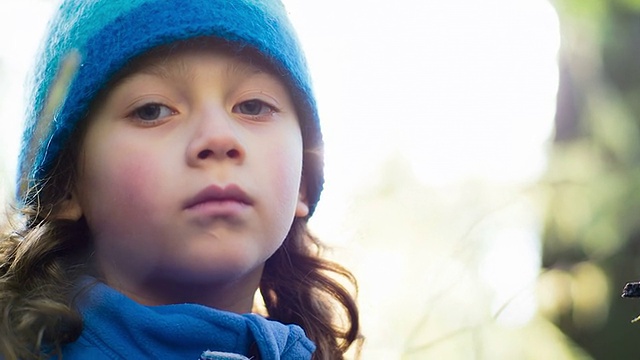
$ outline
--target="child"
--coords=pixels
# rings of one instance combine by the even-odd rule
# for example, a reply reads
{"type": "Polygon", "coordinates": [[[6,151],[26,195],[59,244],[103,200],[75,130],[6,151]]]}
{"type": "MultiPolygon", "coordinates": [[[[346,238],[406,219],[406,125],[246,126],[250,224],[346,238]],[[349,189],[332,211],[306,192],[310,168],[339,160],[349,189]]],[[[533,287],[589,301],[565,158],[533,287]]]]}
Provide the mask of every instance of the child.
{"type": "Polygon", "coordinates": [[[358,336],[358,310],[353,297],[334,276],[356,283],[349,271],[320,257],[321,245],[307,231],[307,221],[316,207],[323,184],[321,132],[305,60],[282,5],[276,0],[63,0],[53,20],[35,69],[19,165],[16,218],[0,241],[0,359],[62,358],[67,359],[161,358],[174,359],[340,359],[358,336]],[[267,318],[255,314],[254,297],[259,288],[267,318]]]}

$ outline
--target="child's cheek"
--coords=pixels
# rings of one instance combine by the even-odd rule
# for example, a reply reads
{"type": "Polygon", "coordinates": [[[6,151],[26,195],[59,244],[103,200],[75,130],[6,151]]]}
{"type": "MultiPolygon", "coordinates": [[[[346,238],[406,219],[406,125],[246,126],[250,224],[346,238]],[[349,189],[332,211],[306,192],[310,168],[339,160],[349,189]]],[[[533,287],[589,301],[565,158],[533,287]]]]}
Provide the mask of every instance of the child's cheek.
{"type": "Polygon", "coordinates": [[[121,195],[124,201],[133,202],[137,207],[145,203],[140,201],[147,197],[149,192],[151,192],[155,184],[151,179],[157,178],[157,174],[154,173],[154,169],[151,162],[146,158],[133,156],[124,160],[121,165],[115,167],[113,177],[114,175],[113,183],[117,185],[122,191],[121,195]]]}
{"type": "Polygon", "coordinates": [[[295,143],[287,147],[283,147],[275,149],[270,157],[272,159],[277,159],[275,166],[275,171],[272,172],[272,176],[275,176],[274,184],[277,188],[276,191],[283,200],[288,199],[288,204],[295,204],[300,189],[300,185],[302,169],[302,146],[295,143]]]}
{"type": "Polygon", "coordinates": [[[92,190],[98,192],[97,196],[100,200],[97,204],[93,204],[97,220],[106,219],[104,226],[124,226],[129,225],[126,220],[140,219],[148,216],[153,209],[153,194],[159,190],[155,188],[159,175],[153,161],[145,154],[116,148],[110,153],[111,155],[93,164],[96,176],[89,182],[95,185],[92,190]],[[118,224],[109,224],[109,219],[118,224]]]}

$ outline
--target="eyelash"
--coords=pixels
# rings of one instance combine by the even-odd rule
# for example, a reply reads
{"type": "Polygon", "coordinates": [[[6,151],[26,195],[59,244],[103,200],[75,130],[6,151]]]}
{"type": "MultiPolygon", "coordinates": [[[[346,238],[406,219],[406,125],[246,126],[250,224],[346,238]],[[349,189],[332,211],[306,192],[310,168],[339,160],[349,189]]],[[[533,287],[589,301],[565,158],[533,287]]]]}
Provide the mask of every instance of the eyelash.
{"type": "Polygon", "coordinates": [[[132,118],[137,121],[146,125],[153,125],[164,121],[168,117],[177,113],[176,111],[166,105],[161,103],[151,102],[152,103],[147,103],[135,108],[128,116],[128,117],[132,118]],[[159,114],[155,115],[160,118],[149,119],[145,119],[142,115],[142,111],[146,110],[150,110],[154,106],[159,114]],[[161,113],[164,109],[166,114],[161,113]],[[168,110],[168,114],[166,113],[168,110]]]}
{"type": "Polygon", "coordinates": [[[241,114],[249,117],[255,120],[262,120],[275,114],[279,112],[278,108],[264,101],[257,99],[251,99],[239,103],[232,108],[232,112],[241,114]],[[257,114],[254,114],[255,111],[249,111],[252,113],[243,113],[241,109],[243,106],[249,105],[258,106],[260,107],[257,114]],[[266,113],[264,112],[266,109],[266,113]]]}
{"type": "MultiPolygon", "coordinates": [[[[127,117],[131,118],[138,122],[148,126],[151,126],[163,122],[168,117],[177,113],[176,111],[164,104],[156,102],[150,102],[137,107],[130,112],[127,117]],[[142,112],[155,107],[155,110],[151,117],[157,117],[148,120],[142,112]],[[164,109],[166,114],[161,113],[164,109]]],[[[239,103],[232,108],[232,112],[246,116],[254,120],[264,120],[274,114],[279,112],[279,109],[272,105],[264,101],[257,99],[251,99],[239,103]],[[257,112],[249,110],[250,113],[244,113],[242,107],[247,105],[258,106],[259,108],[257,112]]]]}

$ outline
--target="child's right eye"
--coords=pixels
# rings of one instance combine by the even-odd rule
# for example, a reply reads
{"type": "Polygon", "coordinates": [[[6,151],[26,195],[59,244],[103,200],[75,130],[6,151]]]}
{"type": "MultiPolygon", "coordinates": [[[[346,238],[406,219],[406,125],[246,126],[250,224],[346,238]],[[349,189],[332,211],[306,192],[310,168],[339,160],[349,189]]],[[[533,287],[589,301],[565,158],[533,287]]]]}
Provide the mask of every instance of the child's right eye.
{"type": "Polygon", "coordinates": [[[129,115],[136,119],[146,122],[153,122],[162,120],[164,118],[175,114],[175,111],[165,105],[157,103],[148,103],[137,108],[129,115]]]}

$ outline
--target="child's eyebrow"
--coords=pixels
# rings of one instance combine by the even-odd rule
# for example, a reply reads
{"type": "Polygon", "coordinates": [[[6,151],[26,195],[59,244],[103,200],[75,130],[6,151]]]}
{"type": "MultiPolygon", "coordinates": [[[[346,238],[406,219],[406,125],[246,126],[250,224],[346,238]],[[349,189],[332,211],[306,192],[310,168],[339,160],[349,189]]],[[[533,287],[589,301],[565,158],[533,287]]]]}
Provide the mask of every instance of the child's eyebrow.
{"type": "Polygon", "coordinates": [[[166,80],[171,80],[179,78],[187,78],[188,80],[192,80],[194,76],[193,72],[186,65],[184,61],[176,61],[170,64],[167,60],[162,61],[154,61],[140,67],[136,72],[139,73],[154,76],[166,80]]]}
{"type": "Polygon", "coordinates": [[[253,63],[250,59],[248,60],[244,59],[240,59],[240,60],[233,63],[227,67],[227,75],[230,76],[239,74],[242,75],[257,75],[265,73],[272,73],[267,70],[262,66],[258,64],[253,63]]]}
{"type": "MultiPolygon", "coordinates": [[[[183,60],[178,60],[169,65],[167,61],[156,61],[141,67],[137,72],[140,73],[158,77],[165,80],[185,79],[194,81],[195,75],[191,68],[183,60]]],[[[272,73],[262,66],[244,58],[238,58],[239,61],[231,63],[226,69],[224,75],[230,78],[239,75],[258,75],[268,73],[272,73]]]]}

